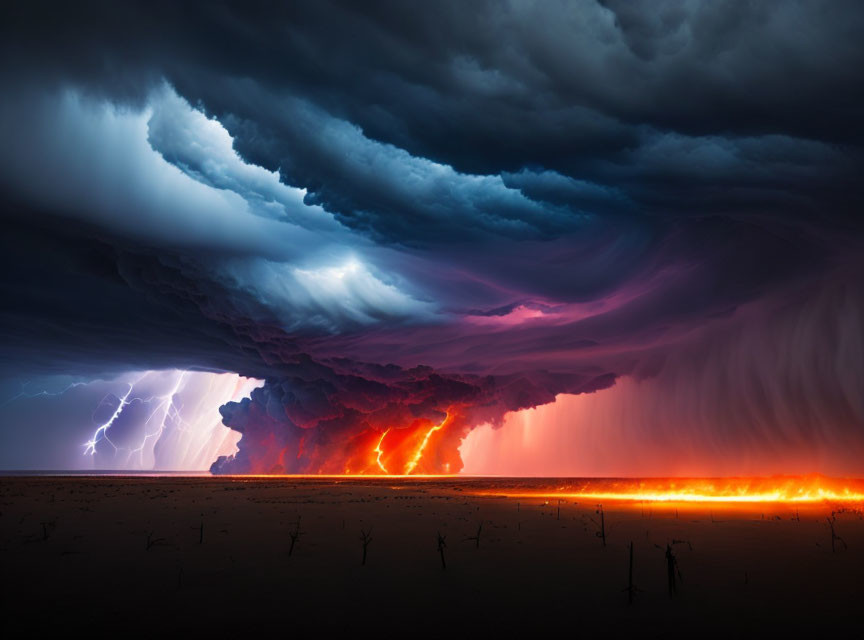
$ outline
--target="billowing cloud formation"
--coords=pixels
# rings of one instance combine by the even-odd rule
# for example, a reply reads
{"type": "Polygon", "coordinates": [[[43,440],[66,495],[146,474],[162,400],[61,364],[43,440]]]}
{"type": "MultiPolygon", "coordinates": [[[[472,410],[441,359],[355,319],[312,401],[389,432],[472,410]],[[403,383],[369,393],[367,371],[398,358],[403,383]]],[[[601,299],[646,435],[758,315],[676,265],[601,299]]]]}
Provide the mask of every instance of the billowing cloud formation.
{"type": "MultiPolygon", "coordinates": [[[[181,6],[84,5],[48,11],[33,2],[3,8],[0,185],[4,230],[1,245],[3,375],[55,373],[97,376],[110,372],[174,368],[234,372],[267,380],[246,404],[226,406],[225,422],[245,432],[237,458],[219,463],[224,470],[318,470],[350,465],[333,452],[360,433],[365,440],[394,429],[421,434],[448,416],[455,443],[478,421],[500,422],[505,412],[551,401],[557,393],[589,391],[622,376],[703,379],[721,395],[723,382],[690,369],[721,368],[710,359],[685,365],[683,355],[709,348],[713,328],[769,301],[790,315],[810,303],[820,283],[848,282],[861,264],[862,91],[855,72],[864,62],[859,37],[864,11],[853,1],[763,7],[744,2],[572,3],[450,3],[407,7],[400,3],[298,2],[282,7],[209,3],[191,14],[181,6]],[[519,402],[501,395],[516,379],[531,387],[519,402]]],[[[807,340],[787,342],[788,360],[765,357],[763,376],[781,377],[783,367],[802,366],[833,337],[810,327],[807,340]]],[[[839,366],[817,374],[832,389],[854,388],[854,372],[839,366]]],[[[772,334],[775,325],[759,314],[746,316],[753,336],[772,334]]],[[[723,430],[722,406],[708,403],[703,422],[723,430]]],[[[828,428],[857,433],[861,416],[828,428]]],[[[755,428],[772,435],[783,431],[765,417],[755,428]]]]}
{"type": "Polygon", "coordinates": [[[505,413],[551,402],[558,393],[587,393],[612,385],[614,375],[588,376],[540,373],[501,377],[439,374],[425,366],[407,370],[394,366],[358,365],[351,361],[331,361],[325,365],[301,360],[284,376],[252,392],[251,397],[222,407],[224,423],[243,434],[237,454],[220,458],[211,469],[217,473],[241,473],[253,470],[269,473],[456,473],[463,467],[458,448],[471,428],[479,424],[500,424],[505,413]]]}

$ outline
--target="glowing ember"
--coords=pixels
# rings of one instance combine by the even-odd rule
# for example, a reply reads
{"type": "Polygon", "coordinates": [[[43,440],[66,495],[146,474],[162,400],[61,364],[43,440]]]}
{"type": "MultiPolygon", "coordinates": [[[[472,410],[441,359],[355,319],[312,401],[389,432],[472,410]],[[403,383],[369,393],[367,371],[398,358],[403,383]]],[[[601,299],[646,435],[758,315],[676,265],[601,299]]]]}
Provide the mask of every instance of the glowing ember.
{"type": "Polygon", "coordinates": [[[701,479],[600,480],[581,481],[577,487],[564,485],[553,489],[534,489],[526,491],[480,491],[480,495],[496,495],[517,498],[565,498],[598,501],[626,501],[670,503],[773,503],[864,502],[864,481],[831,479],[820,476],[800,477],[701,479]]]}

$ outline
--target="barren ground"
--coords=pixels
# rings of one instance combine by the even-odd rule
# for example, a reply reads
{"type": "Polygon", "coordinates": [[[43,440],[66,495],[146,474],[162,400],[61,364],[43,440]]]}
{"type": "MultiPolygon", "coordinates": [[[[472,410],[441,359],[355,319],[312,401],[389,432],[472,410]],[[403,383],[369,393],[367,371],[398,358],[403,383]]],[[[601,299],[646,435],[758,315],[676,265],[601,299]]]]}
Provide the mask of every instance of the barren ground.
{"type": "Polygon", "coordinates": [[[826,635],[860,626],[864,585],[864,522],[854,509],[836,515],[837,551],[833,552],[826,516],[839,505],[793,507],[785,503],[751,506],[604,504],[607,541],[603,546],[595,503],[559,502],[553,499],[478,496],[481,491],[554,486],[555,482],[496,479],[339,479],[167,477],[19,477],[0,478],[0,568],[4,630],[41,633],[104,629],[122,633],[273,633],[285,636],[301,631],[334,631],[370,637],[442,634],[475,637],[494,632],[600,637],[638,633],[640,637],[826,635]],[[680,572],[679,593],[669,597],[664,550],[672,541],[680,572]],[[628,604],[628,548],[634,547],[635,602],[628,604]],[[361,529],[371,533],[366,564],[362,565],[361,529]],[[437,547],[437,532],[446,537],[445,571],[437,547]],[[288,555],[298,519],[300,536],[288,555]]]}

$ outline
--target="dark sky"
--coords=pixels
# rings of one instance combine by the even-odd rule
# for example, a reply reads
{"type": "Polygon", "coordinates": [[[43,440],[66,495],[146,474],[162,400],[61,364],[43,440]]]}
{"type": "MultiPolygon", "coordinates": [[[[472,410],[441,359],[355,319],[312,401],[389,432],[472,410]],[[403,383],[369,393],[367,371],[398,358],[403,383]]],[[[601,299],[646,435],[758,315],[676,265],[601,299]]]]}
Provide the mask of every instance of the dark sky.
{"type": "MultiPolygon", "coordinates": [[[[473,407],[466,420],[499,419],[501,412],[548,402],[558,393],[593,391],[623,377],[654,379],[672,403],[698,392],[708,431],[739,441],[747,429],[783,432],[801,444],[832,430],[855,434],[864,426],[861,267],[864,142],[864,9],[860,2],[651,2],[504,2],[78,3],[6,2],[0,10],[0,204],[2,208],[0,374],[7,381],[61,375],[87,379],[143,369],[193,368],[272,379],[255,402],[298,403],[322,421],[379,410],[348,401],[374,382],[386,406],[403,404],[431,420],[456,399],[473,407]],[[799,402],[801,422],[779,424],[778,407],[799,402]],[[756,369],[761,381],[736,390],[728,382],[756,369]],[[472,386],[468,395],[438,386],[442,380],[472,386]]],[[[306,422],[286,409],[290,425],[306,422]]]]}

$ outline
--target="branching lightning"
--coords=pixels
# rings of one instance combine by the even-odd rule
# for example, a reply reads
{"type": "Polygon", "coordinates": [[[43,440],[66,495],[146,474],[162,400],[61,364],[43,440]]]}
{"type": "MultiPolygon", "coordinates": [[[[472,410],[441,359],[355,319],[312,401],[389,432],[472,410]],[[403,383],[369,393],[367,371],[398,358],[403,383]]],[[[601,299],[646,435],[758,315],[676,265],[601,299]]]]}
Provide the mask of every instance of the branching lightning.
{"type": "Polygon", "coordinates": [[[165,372],[149,371],[128,382],[124,393],[118,397],[113,394],[106,395],[96,407],[119,401],[111,416],[96,427],[91,438],[84,445],[84,455],[92,457],[110,447],[107,451],[111,455],[113,468],[122,469],[132,468],[143,469],[162,467],[190,470],[201,468],[212,460],[213,455],[227,446],[233,448],[232,432],[223,426],[217,408],[233,397],[247,395],[257,382],[231,374],[193,373],[186,371],[165,372]],[[137,415],[132,431],[124,425],[120,430],[127,442],[121,445],[117,436],[111,437],[111,430],[118,426],[131,405],[139,405],[145,408],[143,419],[137,415]],[[173,375],[168,389],[157,393],[140,393],[142,385],[164,384],[156,375],[173,375]],[[194,400],[184,407],[183,398],[194,400]],[[156,446],[163,447],[160,454],[156,453],[156,446]],[[205,387],[200,376],[207,376],[205,387]],[[127,443],[130,437],[134,438],[132,444],[127,443]]]}
{"type": "Polygon", "coordinates": [[[166,420],[171,419],[175,426],[180,429],[185,428],[185,423],[180,414],[183,405],[175,406],[175,398],[181,387],[188,372],[182,371],[170,392],[161,396],[153,396],[147,401],[157,400],[159,401],[155,408],[150,414],[144,424],[145,433],[139,446],[130,449],[130,455],[138,454],[143,466],[143,454],[149,439],[158,439],[166,429],[166,420]],[[161,412],[161,420],[156,421],[157,425],[154,430],[148,431],[155,416],[161,412]]]}
{"type": "MultiPolygon", "coordinates": [[[[84,455],[95,456],[97,444],[103,440],[109,443],[116,452],[120,449],[112,442],[107,433],[110,428],[120,416],[127,405],[130,404],[129,398],[133,391],[135,384],[141,381],[147,375],[146,373],[133,382],[128,384],[128,388],[125,394],[121,398],[117,407],[109,419],[97,428],[90,440],[84,446],[85,448],[84,455]]],[[[108,397],[107,395],[100,403],[100,406],[108,397]]]]}
{"type": "Polygon", "coordinates": [[[40,397],[62,396],[71,389],[87,385],[89,383],[81,382],[71,383],[61,390],[54,392],[43,390],[37,392],[31,393],[26,392],[25,389],[29,382],[26,382],[21,385],[21,391],[6,400],[0,404],[0,408],[5,407],[20,399],[30,399],[40,397]]]}

